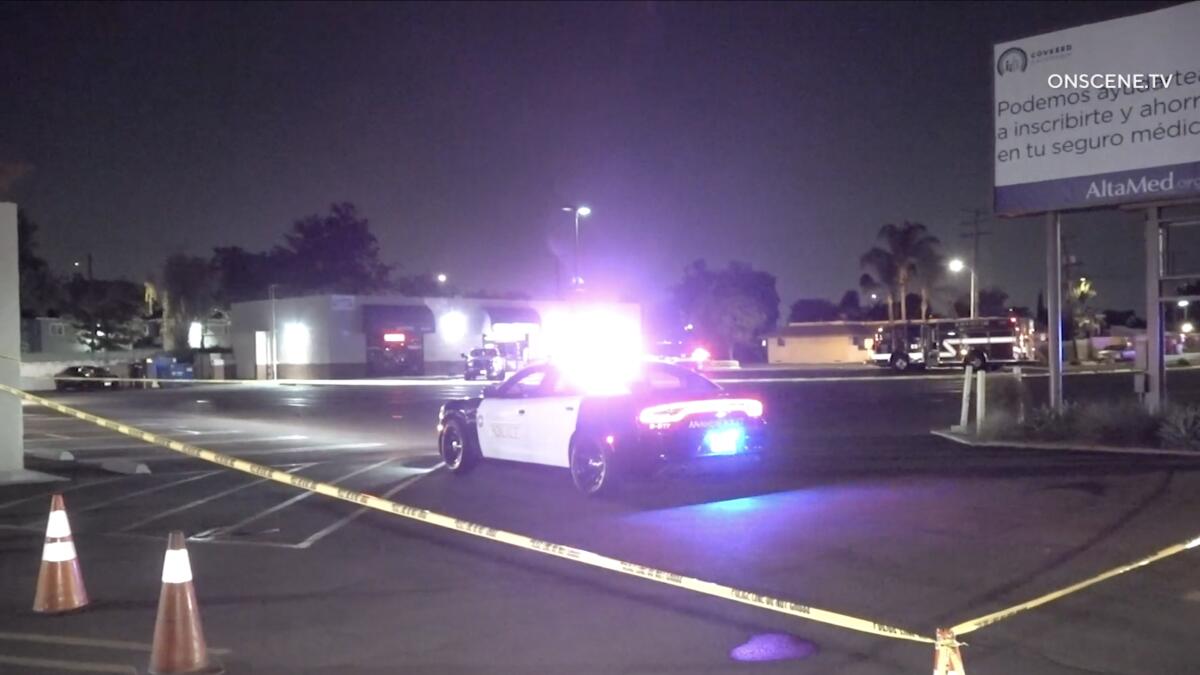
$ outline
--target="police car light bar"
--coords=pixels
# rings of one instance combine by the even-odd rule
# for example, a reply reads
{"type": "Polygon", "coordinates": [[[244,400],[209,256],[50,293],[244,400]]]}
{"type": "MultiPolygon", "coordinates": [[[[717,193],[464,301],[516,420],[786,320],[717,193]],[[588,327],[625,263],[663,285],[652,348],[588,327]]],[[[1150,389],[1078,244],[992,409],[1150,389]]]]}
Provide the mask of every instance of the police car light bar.
{"type": "Polygon", "coordinates": [[[754,399],[709,399],[663,404],[647,407],[641,411],[638,418],[640,423],[647,425],[668,425],[681,421],[690,415],[710,413],[722,417],[732,413],[740,412],[751,418],[761,417],[763,413],[763,403],[754,399]]]}

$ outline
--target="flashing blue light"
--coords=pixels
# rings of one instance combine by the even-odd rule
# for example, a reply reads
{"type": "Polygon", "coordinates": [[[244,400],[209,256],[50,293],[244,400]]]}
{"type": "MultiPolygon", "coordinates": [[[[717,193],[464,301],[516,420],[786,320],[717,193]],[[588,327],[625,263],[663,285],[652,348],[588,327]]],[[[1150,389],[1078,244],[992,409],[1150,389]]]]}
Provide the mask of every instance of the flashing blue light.
{"type": "Polygon", "coordinates": [[[711,429],[706,432],[704,438],[704,443],[711,455],[728,455],[738,453],[744,445],[745,437],[745,430],[739,426],[730,426],[711,429]]]}

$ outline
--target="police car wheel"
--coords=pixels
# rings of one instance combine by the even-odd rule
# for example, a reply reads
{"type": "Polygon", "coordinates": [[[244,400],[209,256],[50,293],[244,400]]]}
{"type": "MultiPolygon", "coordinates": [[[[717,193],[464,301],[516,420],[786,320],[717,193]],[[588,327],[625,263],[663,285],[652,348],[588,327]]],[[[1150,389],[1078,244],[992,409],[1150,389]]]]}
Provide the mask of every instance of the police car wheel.
{"type": "Polygon", "coordinates": [[[898,372],[903,372],[908,370],[910,364],[907,355],[896,354],[891,357],[890,362],[892,369],[898,372]]]}
{"type": "Polygon", "coordinates": [[[615,482],[614,469],[610,450],[596,441],[576,438],[572,442],[569,455],[570,472],[575,487],[586,496],[598,496],[611,493],[615,482]]]}
{"type": "Polygon", "coordinates": [[[444,427],[439,440],[439,451],[443,461],[451,472],[460,474],[470,471],[477,463],[479,455],[473,447],[465,430],[465,426],[459,419],[449,419],[444,423],[444,427]]]}

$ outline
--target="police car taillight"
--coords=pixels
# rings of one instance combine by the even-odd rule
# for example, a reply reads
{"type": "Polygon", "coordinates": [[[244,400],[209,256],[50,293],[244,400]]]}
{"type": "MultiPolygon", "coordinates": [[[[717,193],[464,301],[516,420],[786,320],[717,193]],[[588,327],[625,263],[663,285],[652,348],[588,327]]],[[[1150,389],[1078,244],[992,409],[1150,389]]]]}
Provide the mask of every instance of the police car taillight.
{"type": "Polygon", "coordinates": [[[666,428],[690,416],[700,414],[712,414],[720,418],[737,412],[751,418],[760,418],[763,413],[763,403],[754,399],[710,399],[661,404],[644,408],[639,414],[638,419],[640,423],[653,429],[666,428]]]}

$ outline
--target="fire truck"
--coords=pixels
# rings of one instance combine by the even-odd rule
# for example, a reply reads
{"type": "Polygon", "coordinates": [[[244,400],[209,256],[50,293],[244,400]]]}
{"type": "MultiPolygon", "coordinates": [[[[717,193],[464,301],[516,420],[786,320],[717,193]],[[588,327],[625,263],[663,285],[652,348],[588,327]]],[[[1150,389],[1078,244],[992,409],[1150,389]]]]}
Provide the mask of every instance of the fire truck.
{"type": "Polygon", "coordinates": [[[1033,319],[1012,316],[969,319],[934,319],[923,321],[897,322],[892,328],[880,327],[873,339],[871,361],[877,365],[901,372],[914,368],[945,367],[969,367],[979,370],[1003,364],[1017,364],[1035,361],[1035,337],[1033,319]]]}

